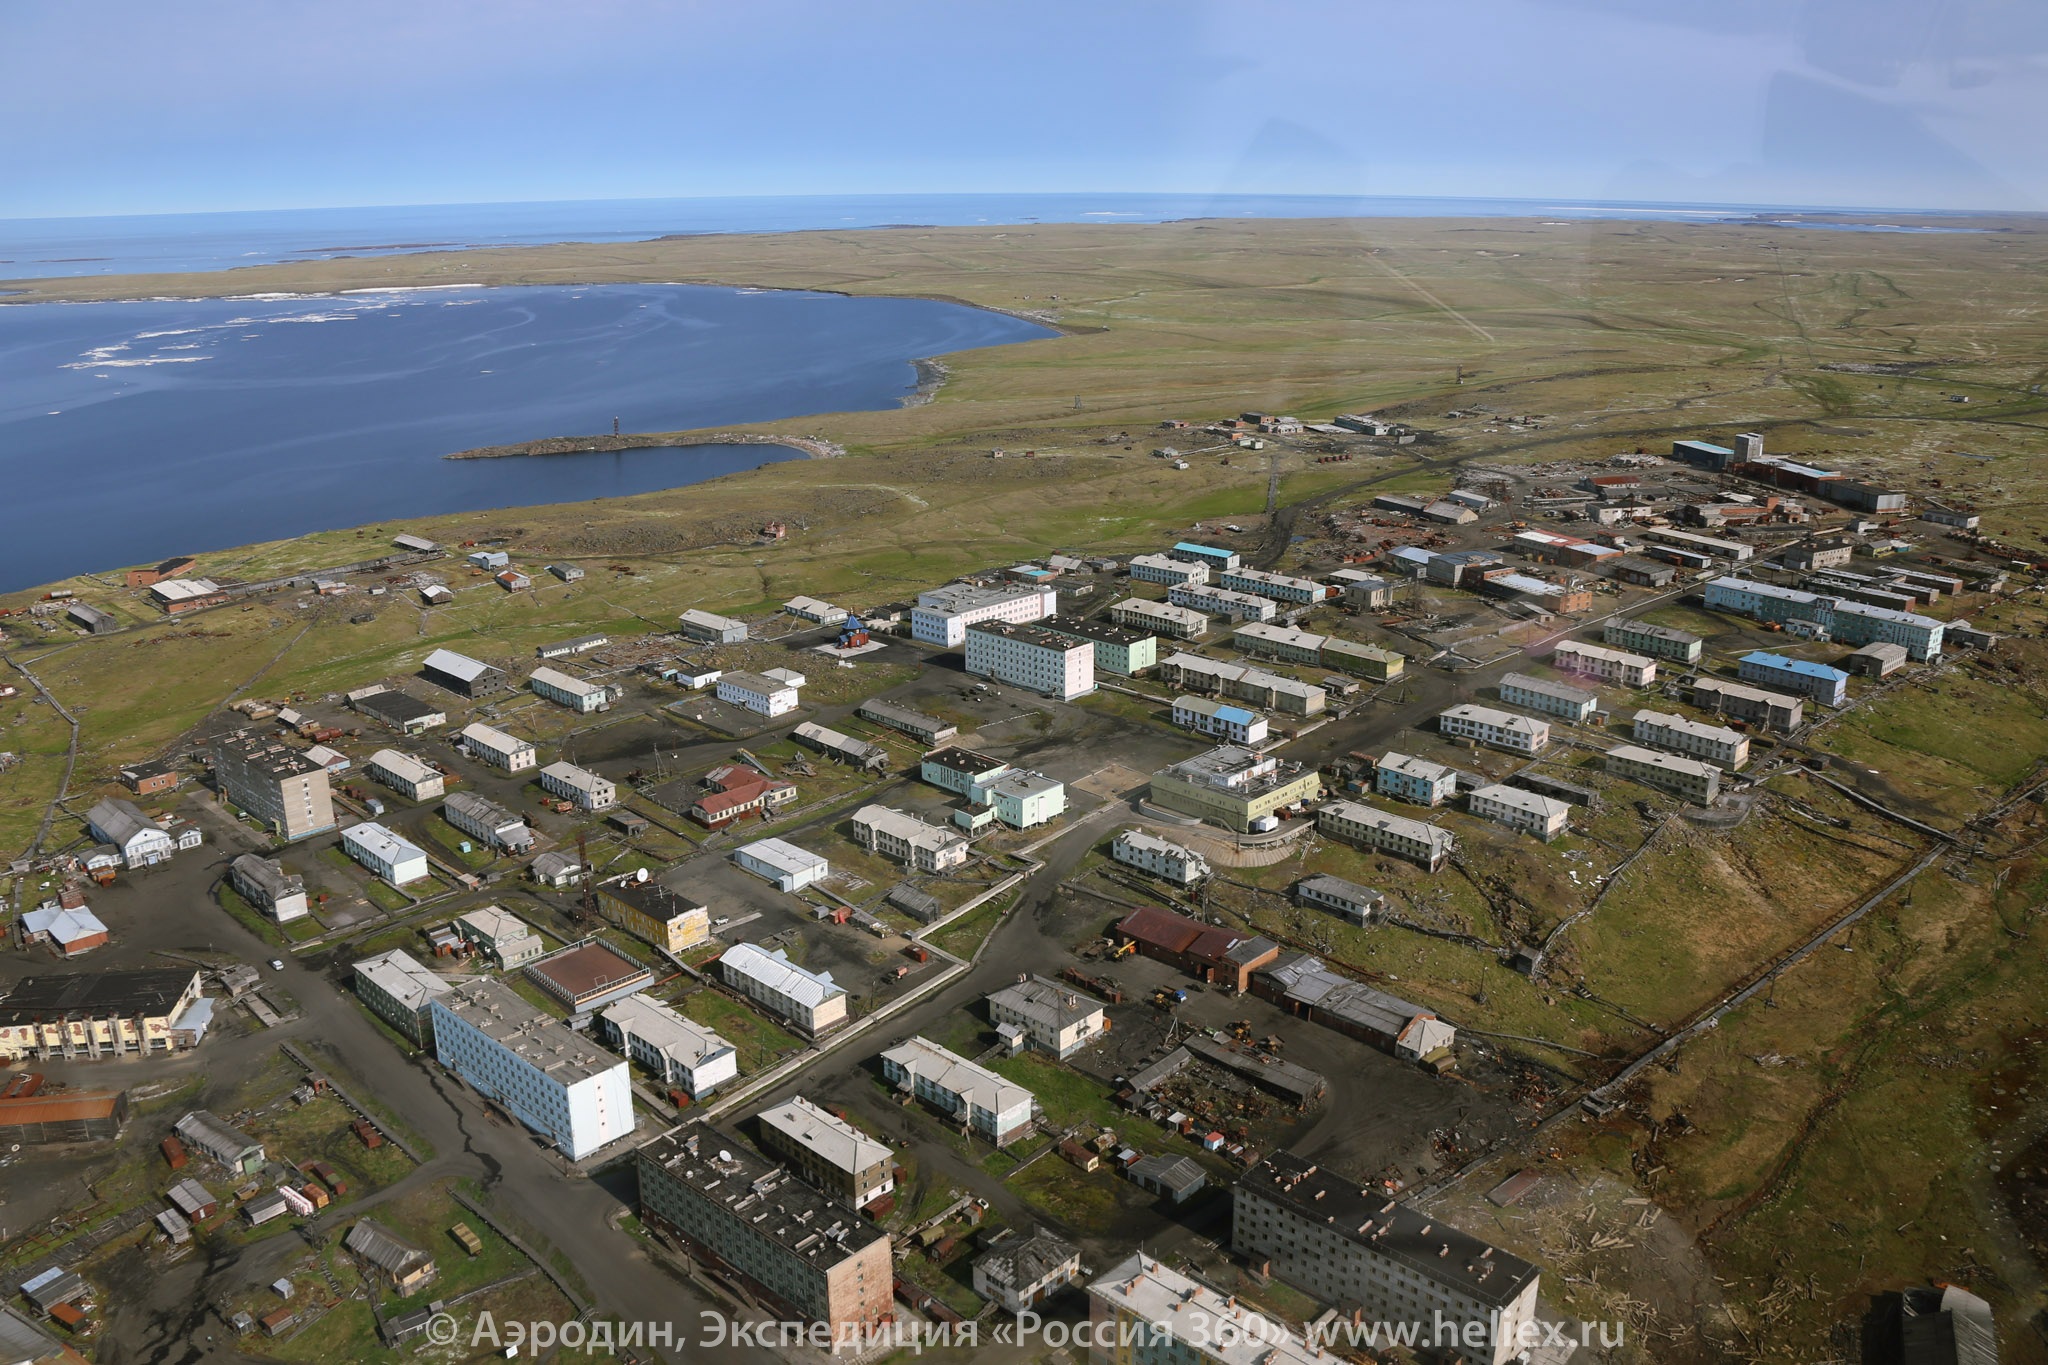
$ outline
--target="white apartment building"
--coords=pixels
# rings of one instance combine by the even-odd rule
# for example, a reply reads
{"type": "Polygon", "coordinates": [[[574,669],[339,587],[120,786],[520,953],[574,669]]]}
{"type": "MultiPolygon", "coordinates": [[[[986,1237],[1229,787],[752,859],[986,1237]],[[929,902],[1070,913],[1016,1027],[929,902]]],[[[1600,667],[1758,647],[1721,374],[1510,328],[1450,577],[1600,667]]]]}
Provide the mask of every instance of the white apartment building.
{"type": "Polygon", "coordinates": [[[414,801],[430,800],[445,794],[445,778],[438,770],[411,756],[392,749],[381,749],[369,757],[365,768],[369,776],[414,801]]]}
{"type": "Polygon", "coordinates": [[[335,828],[328,771],[320,761],[267,735],[245,730],[218,739],[213,750],[215,782],[222,795],[274,834],[290,842],[335,828]]]}
{"type": "Polygon", "coordinates": [[[1455,846],[1452,833],[1424,822],[1384,812],[1360,803],[1340,800],[1327,803],[1317,813],[1317,831],[1327,837],[1360,847],[1380,849],[1417,863],[1432,872],[1438,871],[1455,846]]]}
{"type": "Polygon", "coordinates": [[[1546,722],[1504,711],[1465,703],[1439,714],[1439,732],[1449,737],[1473,740],[1483,745],[1511,752],[1534,755],[1549,743],[1549,728],[1546,722]]]}
{"type": "Polygon", "coordinates": [[[559,761],[540,770],[537,778],[543,790],[570,801],[586,811],[597,812],[612,808],[617,802],[616,786],[611,781],[595,773],[565,761],[559,761]]]}
{"type": "Polygon", "coordinates": [[[778,678],[750,672],[725,672],[717,680],[715,695],[717,700],[738,706],[766,717],[775,717],[795,710],[799,703],[798,687],[778,678]]]}
{"type": "Polygon", "coordinates": [[[353,963],[355,991],[364,1006],[419,1047],[432,1045],[431,1001],[449,990],[457,979],[440,976],[399,948],[353,963]]]}
{"type": "Polygon", "coordinates": [[[741,942],[727,949],[717,960],[724,983],[813,1037],[848,1021],[848,994],[833,981],[830,973],[813,973],[791,962],[781,950],[770,953],[753,944],[741,942]]]}
{"type": "Polygon", "coordinates": [[[884,1079],[951,1117],[1000,1148],[1027,1134],[1031,1127],[1035,1102],[1030,1091],[921,1037],[915,1037],[881,1054],[884,1079]]]}
{"type": "Polygon", "coordinates": [[[1594,692],[1512,671],[1502,677],[1498,687],[1500,699],[1507,704],[1546,714],[1557,715],[1573,723],[1584,724],[1598,708],[1598,696],[1594,692]]]}
{"type": "Polygon", "coordinates": [[[737,1049],[716,1032],[685,1017],[661,1002],[636,993],[606,1007],[599,1017],[606,1041],[657,1076],[663,1084],[680,1088],[693,1099],[701,1099],[738,1076],[737,1049]]]}
{"type": "Polygon", "coordinates": [[[1018,1029],[1029,1046],[1064,1060],[1097,1039],[1105,1029],[1103,1004],[1080,994],[1072,987],[1033,974],[986,996],[991,1019],[1000,1033],[1004,1028],[1018,1029]]]}
{"type": "Polygon", "coordinates": [[[1640,743],[1671,750],[1707,761],[1725,769],[1737,769],[1746,764],[1750,741],[1746,735],[1729,727],[1706,724],[1677,715],[1652,711],[1640,711],[1633,718],[1632,737],[1640,743]]]}
{"type": "Polygon", "coordinates": [[[1655,681],[1657,674],[1657,660],[1646,656],[1575,641],[1565,641],[1558,645],[1550,660],[1553,666],[1626,687],[1644,687],[1655,681]]]}
{"type": "Polygon", "coordinates": [[[968,584],[954,584],[921,593],[911,613],[911,633],[914,638],[929,644],[951,647],[964,645],[968,626],[987,622],[1023,625],[1057,613],[1057,593],[1055,589],[1010,585],[986,588],[968,584]]]}
{"type": "Polygon", "coordinates": [[[965,837],[944,826],[932,825],[905,811],[870,803],[855,813],[852,824],[855,839],[868,851],[879,853],[923,873],[938,873],[963,864],[969,855],[969,845],[965,837]]]}
{"type": "Polygon", "coordinates": [[[254,907],[268,913],[281,924],[302,917],[310,911],[303,877],[285,871],[280,863],[252,853],[239,855],[230,866],[230,879],[236,891],[254,907]]]}
{"type": "Polygon", "coordinates": [[[966,672],[1058,699],[1071,700],[1095,691],[1094,644],[1029,625],[978,623],[969,627],[964,635],[966,672]]]}
{"type": "Polygon", "coordinates": [[[1380,794],[1421,805],[1435,807],[1450,799],[1456,792],[1456,775],[1450,767],[1390,750],[1375,765],[1374,790],[1380,794]]]}
{"type": "Polygon", "coordinates": [[[459,734],[458,739],[476,759],[509,772],[528,770],[537,766],[537,752],[533,744],[494,727],[478,722],[465,727],[459,734]]]}
{"type": "Polygon", "coordinates": [[[473,792],[457,792],[446,797],[441,814],[452,826],[492,847],[516,853],[527,851],[534,843],[534,835],[523,819],[501,805],[473,792]]]}
{"type": "Polygon", "coordinates": [[[1327,586],[1310,580],[1274,572],[1245,567],[1227,569],[1219,576],[1218,583],[1221,588],[1268,598],[1295,605],[1321,602],[1331,591],[1327,586]]]}
{"type": "Polygon", "coordinates": [[[1278,613],[1277,604],[1273,599],[1236,590],[1199,584],[1184,584],[1170,587],[1167,596],[1169,604],[1199,611],[1212,615],[1257,622],[1272,621],[1278,613]]]}
{"type": "Polygon", "coordinates": [[[363,821],[342,831],[341,840],[344,851],[353,859],[393,885],[400,887],[427,877],[429,873],[428,859],[425,852],[380,824],[363,821]]]}
{"type": "Polygon", "coordinates": [[[1155,602],[1145,599],[1133,598],[1114,604],[1109,610],[1109,618],[1113,623],[1127,628],[1151,631],[1160,636],[1182,639],[1199,639],[1208,629],[1209,619],[1204,613],[1168,602],[1155,602]]]}
{"type": "Polygon", "coordinates": [[[1570,810],[1568,803],[1530,791],[1501,784],[1495,784],[1476,789],[1470,796],[1467,809],[1474,815],[1489,819],[1548,842],[1564,832],[1568,822],[1570,810]]]}
{"type": "Polygon", "coordinates": [[[585,714],[607,710],[621,695],[621,689],[610,685],[593,683],[548,667],[538,667],[529,677],[530,688],[536,694],[576,712],[585,714]]]}
{"type": "Polygon", "coordinates": [[[1087,1287],[1090,1317],[1089,1365],[1331,1365],[1336,1356],[1310,1347],[1281,1322],[1260,1314],[1246,1301],[1195,1280],[1138,1251],[1087,1287]]]}
{"type": "Polygon", "coordinates": [[[1541,1277],[1537,1267],[1444,1223],[1441,1219],[1361,1188],[1358,1181],[1289,1153],[1279,1151],[1245,1174],[1233,1189],[1231,1246],[1277,1277],[1322,1302],[1357,1307],[1367,1322],[1418,1325],[1424,1343],[1440,1319],[1456,1324],[1457,1343],[1468,1357],[1494,1365],[1506,1365],[1543,1338],[1535,1317],[1541,1277]]]}
{"type": "Polygon", "coordinates": [[[1115,860],[1184,887],[1200,882],[1210,875],[1211,867],[1200,854],[1186,847],[1138,829],[1128,829],[1121,832],[1111,844],[1111,855],[1115,860]]]}
{"type": "Polygon", "coordinates": [[[1241,746],[1255,745],[1266,741],[1270,732],[1269,721],[1255,711],[1211,698],[1182,696],[1174,698],[1171,715],[1174,725],[1241,746]]]}
{"type": "Polygon", "coordinates": [[[552,1142],[569,1160],[578,1161],[635,1131],[628,1064],[535,1007],[501,981],[472,978],[431,1000],[433,1039],[437,1060],[479,1093],[552,1142]]]}
{"type": "Polygon", "coordinates": [[[1166,555],[1144,554],[1133,557],[1129,563],[1129,573],[1132,580],[1164,584],[1169,586],[1200,585],[1208,583],[1210,575],[1207,565],[1175,560],[1166,555]]]}
{"type": "Polygon", "coordinates": [[[1608,771],[1675,794],[1702,806],[1711,805],[1718,795],[1721,769],[1709,763],[1636,745],[1623,745],[1609,751],[1604,758],[1604,767],[1608,771]]]}

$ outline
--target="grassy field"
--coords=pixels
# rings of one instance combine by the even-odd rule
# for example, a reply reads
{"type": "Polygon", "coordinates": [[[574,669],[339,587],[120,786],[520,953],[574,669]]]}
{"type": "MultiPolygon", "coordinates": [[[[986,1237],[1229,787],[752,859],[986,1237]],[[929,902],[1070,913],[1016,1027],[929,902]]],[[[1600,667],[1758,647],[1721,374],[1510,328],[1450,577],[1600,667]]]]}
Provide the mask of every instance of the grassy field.
{"type": "Polygon", "coordinates": [[[718,991],[702,988],[683,998],[677,1007],[686,1017],[714,1029],[736,1048],[742,1074],[753,1074],[766,1069],[802,1046],[800,1040],[765,1015],[718,991]]]}

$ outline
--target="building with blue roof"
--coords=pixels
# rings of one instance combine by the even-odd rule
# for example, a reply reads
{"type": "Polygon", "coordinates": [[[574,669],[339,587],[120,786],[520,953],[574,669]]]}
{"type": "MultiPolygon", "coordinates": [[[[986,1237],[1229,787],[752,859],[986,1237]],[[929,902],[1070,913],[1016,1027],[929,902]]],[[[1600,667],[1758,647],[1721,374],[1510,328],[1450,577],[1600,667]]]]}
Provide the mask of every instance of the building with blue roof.
{"type": "Polygon", "coordinates": [[[1848,673],[1825,664],[1759,651],[1745,656],[1739,661],[1739,676],[1743,681],[1767,684],[1795,694],[1807,696],[1830,706],[1840,706],[1845,699],[1848,673]]]}
{"type": "Polygon", "coordinates": [[[1171,558],[1179,561],[1206,565],[1213,572],[1219,573],[1240,568],[1241,558],[1235,551],[1183,541],[1176,544],[1169,553],[1171,558]]]}

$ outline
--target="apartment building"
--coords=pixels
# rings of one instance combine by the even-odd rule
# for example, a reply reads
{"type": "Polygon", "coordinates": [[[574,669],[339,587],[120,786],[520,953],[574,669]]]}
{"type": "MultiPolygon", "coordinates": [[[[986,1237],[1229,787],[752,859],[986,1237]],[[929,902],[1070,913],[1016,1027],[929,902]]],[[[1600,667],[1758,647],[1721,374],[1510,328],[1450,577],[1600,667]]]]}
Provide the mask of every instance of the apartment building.
{"type": "Polygon", "coordinates": [[[1787,733],[1803,723],[1803,700],[1796,696],[1754,688],[1723,679],[1701,676],[1693,682],[1691,700],[1695,706],[1787,733]]]}
{"type": "Polygon", "coordinates": [[[1217,699],[1181,695],[1173,700],[1171,718],[1175,725],[1240,746],[1258,745],[1269,737],[1270,727],[1266,718],[1247,708],[1230,704],[1217,699]]]}
{"type": "Polygon", "coordinates": [[[341,837],[342,848],[351,858],[394,886],[401,887],[429,876],[429,861],[425,852],[382,825],[374,822],[362,822],[343,830],[341,837]]]}
{"type": "Polygon", "coordinates": [[[611,781],[595,773],[565,761],[559,761],[539,770],[538,781],[544,791],[567,800],[585,811],[596,812],[607,810],[617,804],[616,786],[611,781]]]}
{"type": "Polygon", "coordinates": [[[971,830],[978,830],[991,821],[1016,829],[1028,829],[1053,820],[1065,812],[1067,803],[1064,784],[1043,774],[1024,770],[1010,769],[987,781],[978,783],[966,793],[966,807],[955,812],[955,823],[971,830]]]}
{"type": "Polygon", "coordinates": [[[855,813],[852,823],[854,837],[867,851],[879,853],[920,873],[936,874],[964,864],[969,856],[969,844],[963,836],[943,826],[933,825],[905,811],[870,803],[855,813]]]}
{"type": "Polygon", "coordinates": [[[708,907],[652,879],[648,871],[644,868],[598,883],[595,889],[598,912],[606,921],[672,955],[678,955],[707,941],[710,936],[710,917],[708,907]]]}
{"type": "Polygon", "coordinates": [[[1640,711],[1632,720],[1632,737],[1641,744],[1674,751],[1707,761],[1725,769],[1739,769],[1749,757],[1749,741],[1747,736],[1731,728],[1694,721],[1678,715],[1653,711],[1640,711]]]}
{"type": "Polygon", "coordinates": [[[487,846],[513,853],[521,853],[530,849],[534,841],[534,835],[523,819],[497,803],[475,793],[459,792],[447,796],[442,808],[443,817],[457,829],[481,841],[487,846]]]}
{"type": "Polygon", "coordinates": [[[1318,874],[1303,879],[1293,887],[1292,894],[1296,903],[1329,911],[1356,925],[1365,926],[1386,909],[1386,898],[1383,893],[1328,874],[1318,874]]]}
{"type": "Polygon", "coordinates": [[[919,1036],[880,1054],[884,1080],[960,1123],[966,1129],[1001,1148],[1031,1132],[1035,1102],[1030,1091],[919,1036]]]}
{"type": "Polygon", "coordinates": [[[1382,575],[1365,570],[1348,568],[1334,571],[1327,576],[1350,605],[1371,609],[1384,608],[1390,603],[1393,583],[1382,575]]]}
{"type": "Polygon", "coordinates": [[[717,960],[724,983],[812,1037],[845,1023],[848,1018],[848,994],[834,982],[829,972],[815,974],[791,962],[780,949],[771,953],[754,944],[742,942],[730,946],[717,960]]]}
{"type": "Polygon", "coordinates": [[[1155,667],[1158,656],[1158,638],[1152,631],[1066,615],[1053,615],[1038,622],[1038,628],[1048,633],[1091,645],[1093,654],[1092,662],[1095,671],[1123,676],[1137,676],[1155,667]]]}
{"type": "Polygon", "coordinates": [[[475,978],[457,983],[430,1001],[433,1042],[437,1060],[480,1094],[553,1143],[570,1161],[579,1161],[635,1131],[628,1064],[539,1009],[498,980],[475,978]]]}
{"type": "Polygon", "coordinates": [[[967,796],[977,785],[984,785],[1012,769],[1006,761],[955,745],[926,754],[921,761],[920,774],[924,781],[956,795],[967,796]]]}
{"type": "Polygon", "coordinates": [[[972,1263],[972,1283],[977,1294],[998,1304],[1015,1316],[1058,1294],[1080,1275],[1080,1248],[1042,1231],[1024,1237],[1007,1228],[993,1245],[972,1263]]]}
{"type": "Polygon", "coordinates": [[[1175,560],[1168,556],[1153,554],[1136,555],[1128,562],[1129,576],[1136,581],[1164,584],[1173,587],[1206,585],[1211,580],[1208,565],[1175,560]]]}
{"type": "Polygon", "coordinates": [[[1246,567],[1239,567],[1223,571],[1217,580],[1220,588],[1267,598],[1290,605],[1311,605],[1322,602],[1332,591],[1325,585],[1308,579],[1246,567]]]}
{"type": "Polygon", "coordinates": [[[1517,714],[1471,704],[1462,704],[1439,714],[1438,723],[1440,733],[1451,738],[1472,740],[1485,746],[1532,756],[1545,748],[1549,741],[1549,728],[1546,722],[1517,714]]]}
{"type": "Polygon", "coordinates": [[[1721,769],[1709,763],[1634,745],[1621,745],[1604,755],[1604,767],[1608,771],[1679,796],[1699,806],[1709,806],[1718,797],[1721,769]]]}
{"type": "Polygon", "coordinates": [[[1155,602],[1140,598],[1132,598],[1112,605],[1107,613],[1112,624],[1158,636],[1188,640],[1199,639],[1208,629],[1209,617],[1200,611],[1166,602],[1155,602]]]}
{"type": "Polygon", "coordinates": [[[1454,839],[1450,832],[1417,820],[1388,813],[1360,803],[1340,800],[1326,804],[1317,813],[1317,831],[1327,837],[1359,847],[1378,849],[1412,861],[1433,873],[1439,870],[1454,848],[1454,839]]]}
{"type": "Polygon", "coordinates": [[[701,1122],[691,1122],[642,1146],[637,1153],[640,1218],[682,1244],[693,1258],[741,1282],[777,1319],[814,1324],[834,1342],[863,1342],[894,1319],[892,1243],[889,1235],[841,1202],[794,1178],[790,1173],[701,1122]]]}
{"type": "Polygon", "coordinates": [[[1703,642],[1700,637],[1683,631],[1638,620],[1611,618],[1603,626],[1603,640],[1605,644],[1641,655],[1670,660],[1689,665],[1696,665],[1702,656],[1703,642]]]}
{"type": "Polygon", "coordinates": [[[1457,1324],[1457,1338],[1468,1359],[1506,1365],[1541,1337],[1535,1315],[1541,1275],[1536,1266],[1445,1224],[1438,1218],[1361,1188],[1358,1182],[1288,1152],[1275,1152],[1239,1179],[1233,1191],[1231,1244],[1253,1264],[1320,1301],[1356,1307],[1366,1321],[1418,1325],[1424,1342],[1439,1319],[1457,1324]]]}
{"type": "Polygon", "coordinates": [[[1205,858],[1191,849],[1139,829],[1125,829],[1112,841],[1111,854],[1115,860],[1183,887],[1191,886],[1209,877],[1211,869],[1205,858]]]}
{"type": "Polygon", "coordinates": [[[1711,558],[1726,559],[1734,563],[1746,562],[1754,556],[1754,547],[1741,542],[1706,536],[1665,527],[1649,527],[1642,530],[1641,536],[1646,541],[1669,546],[1711,558]]]}
{"type": "Polygon", "coordinates": [[[715,694],[717,700],[772,718],[795,710],[799,703],[799,688],[782,679],[762,674],[741,671],[723,673],[717,680],[715,694]]]}
{"type": "Polygon", "coordinates": [[[1188,541],[1177,542],[1169,552],[1170,558],[1178,562],[1203,564],[1213,572],[1218,573],[1237,569],[1241,563],[1241,556],[1235,551],[1188,541]]]}
{"type": "Polygon", "coordinates": [[[1456,793],[1456,776],[1452,769],[1445,766],[1390,750],[1376,763],[1373,789],[1380,794],[1416,804],[1434,807],[1450,799],[1456,793]]]}
{"type": "Polygon", "coordinates": [[[815,1188],[858,1209],[865,1209],[889,1195],[895,1189],[893,1151],[850,1123],[800,1096],[760,1113],[758,1119],[761,1144],[767,1154],[780,1158],[815,1188]]]}
{"type": "Polygon", "coordinates": [[[946,647],[963,646],[968,628],[980,623],[1027,624],[1058,612],[1056,589],[1013,585],[984,587],[968,584],[954,584],[921,593],[911,612],[911,635],[924,643],[946,647]]]}
{"type": "Polygon", "coordinates": [[[597,1017],[604,1041],[653,1073],[663,1085],[681,1090],[693,1100],[701,1100],[738,1076],[737,1052],[734,1046],[714,1031],[639,993],[607,1005],[597,1017]]]}
{"type": "Polygon", "coordinates": [[[233,887],[251,906],[269,915],[279,923],[285,923],[305,916],[310,911],[304,880],[301,876],[286,872],[280,863],[252,853],[239,855],[230,866],[229,876],[233,887]]]}
{"type": "Polygon", "coordinates": [[[1742,578],[1724,577],[1710,581],[1705,590],[1706,606],[1761,620],[1783,623],[1794,621],[1808,622],[1831,639],[1853,646],[1876,642],[1903,644],[1913,660],[1923,662],[1938,657],[1942,651],[1946,623],[1917,613],[1849,601],[1834,596],[1805,592],[1742,578]]]}
{"type": "Polygon", "coordinates": [[[1328,702],[1326,689],[1244,665],[1233,664],[1178,651],[1160,662],[1159,675],[1163,682],[1195,692],[1225,696],[1268,710],[1304,716],[1320,714],[1328,702]]]}
{"type": "Polygon", "coordinates": [[[370,1011],[422,1049],[432,1046],[432,1020],[429,1007],[433,999],[447,992],[456,979],[436,974],[401,949],[394,949],[352,964],[356,995],[370,1011]]]}
{"type": "Polygon", "coordinates": [[[445,792],[445,777],[439,770],[417,758],[399,751],[386,748],[373,753],[364,766],[368,776],[413,801],[425,801],[443,796],[445,792]]]}
{"type": "Polygon", "coordinates": [[[546,951],[542,940],[525,921],[498,905],[487,905],[466,912],[455,919],[451,926],[458,938],[478,951],[504,971],[514,971],[541,957],[546,951]]]}
{"type": "Polygon", "coordinates": [[[1381,682],[1394,680],[1404,675],[1407,659],[1398,652],[1370,644],[1334,636],[1324,636],[1321,643],[1319,663],[1323,667],[1381,682]]]}
{"type": "Polygon", "coordinates": [[[1095,650],[1091,642],[1066,633],[1058,633],[1032,625],[978,623],[967,628],[964,639],[966,672],[1057,699],[1070,700],[1095,691],[1095,650]]]}
{"type": "Polygon", "coordinates": [[[1759,651],[1744,656],[1738,663],[1738,675],[1745,682],[1761,683],[1805,696],[1829,706],[1841,706],[1845,700],[1848,674],[1843,670],[1815,662],[1759,651]]]}
{"type": "Polygon", "coordinates": [[[1197,817],[1240,834],[1261,831],[1277,826],[1276,812],[1322,795],[1321,777],[1314,769],[1228,744],[1167,767],[1152,775],[1148,800],[1163,809],[1197,817]]]}
{"type": "Polygon", "coordinates": [[[523,771],[537,767],[537,752],[533,744],[494,727],[479,722],[470,724],[458,733],[460,742],[474,758],[508,772],[523,771]]]}
{"type": "Polygon", "coordinates": [[[1088,1286],[1090,1320],[1089,1365],[1330,1365],[1332,1356],[1309,1346],[1281,1322],[1258,1313],[1245,1301],[1195,1280],[1139,1250],[1088,1286]]]}
{"type": "Polygon", "coordinates": [[[219,793],[275,836],[291,842],[336,828],[327,770],[321,764],[271,736],[240,729],[216,740],[212,749],[216,785],[219,793]]]}
{"type": "Polygon", "coordinates": [[[1241,652],[1293,663],[1315,665],[1320,664],[1325,636],[1288,626],[1262,622],[1247,622],[1233,630],[1232,646],[1241,652]]]}
{"type": "Polygon", "coordinates": [[[1102,1003],[1078,993],[1073,987],[1033,974],[989,995],[986,1002],[997,1031],[1018,1030],[1029,1046],[1063,1060],[1097,1040],[1106,1027],[1102,1003]]]}
{"type": "Polygon", "coordinates": [[[1262,622],[1272,621],[1278,614],[1278,605],[1274,599],[1219,586],[1191,583],[1172,586],[1168,589],[1167,600],[1169,604],[1231,619],[1262,622]]]}
{"type": "Polygon", "coordinates": [[[1493,784],[1473,790],[1468,801],[1468,810],[1473,814],[1549,842],[1565,831],[1569,817],[1569,803],[1525,789],[1499,784],[1493,784]]]}
{"type": "Polygon", "coordinates": [[[1657,666],[1654,658],[1576,641],[1565,641],[1558,644],[1549,661],[1556,668],[1596,678],[1620,686],[1635,688],[1647,686],[1655,681],[1657,666]]]}
{"type": "Polygon", "coordinates": [[[1598,697],[1596,693],[1569,685],[1516,672],[1503,675],[1498,687],[1501,702],[1528,710],[1561,717],[1575,724],[1585,724],[1598,709],[1598,697]]]}
{"type": "Polygon", "coordinates": [[[529,686],[535,694],[580,714],[588,714],[607,710],[623,693],[617,686],[590,682],[549,667],[535,668],[529,679],[529,686]]]}

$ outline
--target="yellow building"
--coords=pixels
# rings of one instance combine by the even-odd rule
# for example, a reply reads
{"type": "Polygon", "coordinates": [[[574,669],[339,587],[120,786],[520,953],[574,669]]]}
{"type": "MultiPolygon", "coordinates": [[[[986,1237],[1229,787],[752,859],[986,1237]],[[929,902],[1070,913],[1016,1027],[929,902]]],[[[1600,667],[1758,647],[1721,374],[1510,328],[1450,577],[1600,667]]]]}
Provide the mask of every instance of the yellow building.
{"type": "Polygon", "coordinates": [[[678,954],[706,942],[710,937],[709,908],[657,882],[643,869],[596,886],[597,910],[606,921],[669,953],[678,954]]]}

